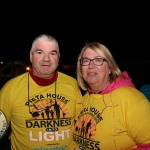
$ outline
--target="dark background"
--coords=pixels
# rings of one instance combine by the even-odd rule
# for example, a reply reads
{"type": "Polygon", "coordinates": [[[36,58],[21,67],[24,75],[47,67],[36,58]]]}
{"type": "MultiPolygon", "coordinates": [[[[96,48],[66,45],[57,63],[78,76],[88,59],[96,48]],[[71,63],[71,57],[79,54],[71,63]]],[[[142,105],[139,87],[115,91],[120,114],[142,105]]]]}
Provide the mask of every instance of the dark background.
{"type": "MultiPolygon", "coordinates": [[[[85,42],[91,42],[93,41],[102,43],[109,48],[122,71],[126,70],[139,88],[142,84],[150,82],[150,75],[149,71],[150,65],[149,43],[150,37],[150,24],[149,20],[150,16],[150,11],[148,3],[144,2],[129,3],[121,2],[123,3],[114,2],[103,4],[101,2],[87,1],[82,3],[78,2],[60,2],[52,3],[52,1],[46,2],[27,3],[23,2],[10,2],[5,4],[1,4],[1,48],[0,61],[19,60],[23,61],[26,65],[30,65],[29,54],[32,42],[39,34],[47,33],[55,37],[59,43],[61,56],[60,61],[60,66],[67,65],[75,65],[78,54],[85,42]]],[[[74,76],[74,71],[70,74],[74,76]]]]}

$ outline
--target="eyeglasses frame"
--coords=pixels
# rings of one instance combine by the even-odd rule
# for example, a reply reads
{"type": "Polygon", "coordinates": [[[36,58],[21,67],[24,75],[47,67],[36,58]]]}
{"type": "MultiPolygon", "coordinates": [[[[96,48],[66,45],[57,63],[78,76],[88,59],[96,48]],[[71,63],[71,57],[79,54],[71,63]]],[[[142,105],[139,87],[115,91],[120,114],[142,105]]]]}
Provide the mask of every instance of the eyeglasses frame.
{"type": "Polygon", "coordinates": [[[97,59],[97,58],[91,59],[85,58],[89,60],[90,60],[90,61],[88,65],[83,65],[81,62],[82,59],[86,59],[84,58],[81,58],[80,61],[80,65],[82,66],[86,66],[90,65],[91,62],[92,61],[94,65],[98,66],[102,66],[105,60],[106,62],[108,61],[104,58],[100,58],[98,59],[102,59],[103,60],[101,65],[96,65],[93,60],[97,59]]]}

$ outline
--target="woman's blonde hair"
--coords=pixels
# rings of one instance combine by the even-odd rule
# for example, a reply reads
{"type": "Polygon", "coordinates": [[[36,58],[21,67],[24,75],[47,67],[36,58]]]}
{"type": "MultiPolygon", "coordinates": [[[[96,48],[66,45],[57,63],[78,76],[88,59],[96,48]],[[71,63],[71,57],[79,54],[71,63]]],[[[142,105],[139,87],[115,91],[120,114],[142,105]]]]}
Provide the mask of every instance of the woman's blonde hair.
{"type": "Polygon", "coordinates": [[[95,42],[89,42],[91,43],[86,43],[84,47],[81,50],[78,56],[76,69],[76,73],[78,84],[81,88],[82,90],[86,91],[88,87],[88,85],[84,79],[83,78],[81,69],[80,60],[82,58],[84,51],[88,48],[92,49],[94,51],[101,56],[107,60],[110,71],[111,69],[110,80],[108,81],[112,82],[116,80],[115,79],[118,77],[124,78],[123,73],[122,75],[121,71],[115,61],[111,53],[107,47],[102,44],[95,42]]]}

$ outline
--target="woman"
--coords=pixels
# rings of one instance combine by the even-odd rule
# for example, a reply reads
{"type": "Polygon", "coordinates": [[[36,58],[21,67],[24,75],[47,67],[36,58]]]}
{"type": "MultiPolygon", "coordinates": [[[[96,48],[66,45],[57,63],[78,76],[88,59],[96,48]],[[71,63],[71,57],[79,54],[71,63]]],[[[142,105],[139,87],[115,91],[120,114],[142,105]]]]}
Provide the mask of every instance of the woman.
{"type": "Polygon", "coordinates": [[[97,150],[127,150],[131,149],[142,150],[150,150],[150,103],[146,98],[140,91],[136,89],[126,71],[121,72],[108,48],[100,43],[93,42],[91,43],[87,43],[82,49],[78,57],[77,66],[77,77],[78,83],[82,90],[87,91],[83,97],[82,103],[79,103],[79,112],[76,117],[75,123],[74,140],[77,145],[76,149],[97,150]]]}

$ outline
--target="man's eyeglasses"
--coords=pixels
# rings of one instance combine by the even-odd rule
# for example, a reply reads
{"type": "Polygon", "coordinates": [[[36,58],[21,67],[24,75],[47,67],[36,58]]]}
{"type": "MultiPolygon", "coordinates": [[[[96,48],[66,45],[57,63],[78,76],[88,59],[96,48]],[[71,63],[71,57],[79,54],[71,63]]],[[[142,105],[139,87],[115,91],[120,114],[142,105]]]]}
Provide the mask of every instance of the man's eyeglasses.
{"type": "Polygon", "coordinates": [[[80,60],[80,64],[83,66],[88,66],[90,63],[92,61],[94,65],[99,66],[103,65],[103,62],[108,60],[104,59],[106,58],[99,58],[91,59],[85,58],[81,58],[80,60]]]}

